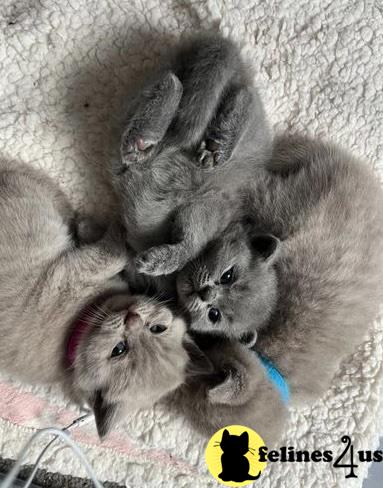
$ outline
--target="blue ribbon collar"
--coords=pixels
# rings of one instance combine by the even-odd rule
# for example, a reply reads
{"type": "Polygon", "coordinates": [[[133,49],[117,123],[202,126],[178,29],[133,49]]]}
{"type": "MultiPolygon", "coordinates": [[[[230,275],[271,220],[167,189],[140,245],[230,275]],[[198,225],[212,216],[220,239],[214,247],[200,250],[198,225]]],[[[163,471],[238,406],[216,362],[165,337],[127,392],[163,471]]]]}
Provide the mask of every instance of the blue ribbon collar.
{"type": "Polygon", "coordinates": [[[276,388],[280,394],[282,400],[284,404],[288,404],[290,397],[290,389],[288,384],[286,380],[282,374],[277,368],[271,360],[264,356],[260,353],[256,351],[256,353],[261,363],[265,369],[267,376],[269,380],[276,388]]]}

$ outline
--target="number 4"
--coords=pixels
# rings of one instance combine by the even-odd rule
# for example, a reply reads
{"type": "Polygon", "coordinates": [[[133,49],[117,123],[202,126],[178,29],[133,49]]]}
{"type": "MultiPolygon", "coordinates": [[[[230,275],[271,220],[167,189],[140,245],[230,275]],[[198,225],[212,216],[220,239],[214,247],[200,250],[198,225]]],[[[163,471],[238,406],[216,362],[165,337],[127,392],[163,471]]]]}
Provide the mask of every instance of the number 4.
{"type": "Polygon", "coordinates": [[[335,461],[333,465],[336,468],[350,468],[350,473],[345,476],[346,479],[351,478],[358,478],[353,469],[358,467],[358,465],[354,463],[354,449],[349,436],[344,436],[340,439],[343,443],[347,444],[344,450],[340,455],[335,461]],[[341,464],[340,462],[344,457],[349,449],[350,449],[350,464],[341,464]]]}

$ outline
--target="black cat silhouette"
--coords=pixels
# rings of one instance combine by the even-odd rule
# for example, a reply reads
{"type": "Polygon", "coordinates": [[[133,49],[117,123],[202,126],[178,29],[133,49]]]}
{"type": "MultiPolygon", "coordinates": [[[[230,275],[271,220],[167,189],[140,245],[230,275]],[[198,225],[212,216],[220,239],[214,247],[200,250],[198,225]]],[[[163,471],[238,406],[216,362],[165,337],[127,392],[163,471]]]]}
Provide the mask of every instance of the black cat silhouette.
{"type": "Polygon", "coordinates": [[[251,475],[249,473],[250,464],[248,460],[245,456],[249,451],[249,437],[247,432],[245,431],[240,435],[231,435],[225,428],[220,445],[223,452],[221,457],[222,471],[219,475],[219,478],[223,481],[243,482],[249,480],[255,480],[259,478],[261,474],[261,470],[256,477],[251,475]]]}

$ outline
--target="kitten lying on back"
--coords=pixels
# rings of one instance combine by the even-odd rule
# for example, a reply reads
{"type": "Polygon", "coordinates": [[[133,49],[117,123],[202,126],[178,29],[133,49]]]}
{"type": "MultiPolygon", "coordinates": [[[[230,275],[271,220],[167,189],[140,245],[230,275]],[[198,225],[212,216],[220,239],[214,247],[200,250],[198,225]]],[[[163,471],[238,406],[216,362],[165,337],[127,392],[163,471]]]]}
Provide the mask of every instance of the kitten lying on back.
{"type": "Polygon", "coordinates": [[[126,286],[117,276],[128,261],[123,235],[115,225],[97,242],[76,246],[71,233],[74,222],[74,213],[63,195],[49,179],[27,167],[0,163],[0,369],[27,381],[45,383],[59,382],[77,402],[87,402],[94,410],[99,435],[103,437],[124,413],[150,405],[183,382],[188,355],[184,349],[185,323],[167,308],[142,296],[132,296],[126,286]]]}
{"type": "Polygon", "coordinates": [[[200,332],[210,332],[235,338],[252,331],[259,331],[256,349],[275,363],[290,384],[293,397],[312,398],[322,394],[327,388],[342,359],[362,341],[369,324],[377,316],[379,305],[383,300],[383,205],[382,190],[369,168],[333,146],[296,137],[283,139],[276,145],[271,162],[270,171],[259,171],[242,200],[243,214],[251,216],[245,225],[234,222],[177,276],[177,284],[180,300],[191,316],[191,328],[200,332]]]}
{"type": "Polygon", "coordinates": [[[168,67],[164,67],[132,102],[128,114],[129,123],[122,137],[121,159],[113,165],[113,181],[122,205],[122,212],[130,246],[138,253],[136,263],[139,272],[154,276],[170,274],[181,268],[203,248],[205,244],[225,227],[224,222],[230,221],[238,187],[255,175],[271,154],[271,140],[260,99],[250,82],[250,78],[237,49],[230,41],[217,36],[204,36],[181,45],[168,67]]]}

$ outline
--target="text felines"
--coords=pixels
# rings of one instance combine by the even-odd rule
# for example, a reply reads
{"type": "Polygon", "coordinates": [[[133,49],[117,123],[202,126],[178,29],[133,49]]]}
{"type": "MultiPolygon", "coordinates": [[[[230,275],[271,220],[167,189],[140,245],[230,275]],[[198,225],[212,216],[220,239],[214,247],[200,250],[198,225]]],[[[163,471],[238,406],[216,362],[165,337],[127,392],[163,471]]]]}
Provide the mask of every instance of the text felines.
{"type": "MultiPolygon", "coordinates": [[[[265,446],[259,447],[259,462],[265,462],[267,461],[272,462],[332,462],[334,459],[334,454],[332,450],[326,450],[322,451],[318,450],[311,451],[305,450],[296,450],[293,446],[286,447],[282,447],[278,450],[270,450],[265,446]]],[[[373,451],[369,450],[360,450],[355,453],[358,462],[383,462],[383,450],[377,450],[373,451]]]]}

